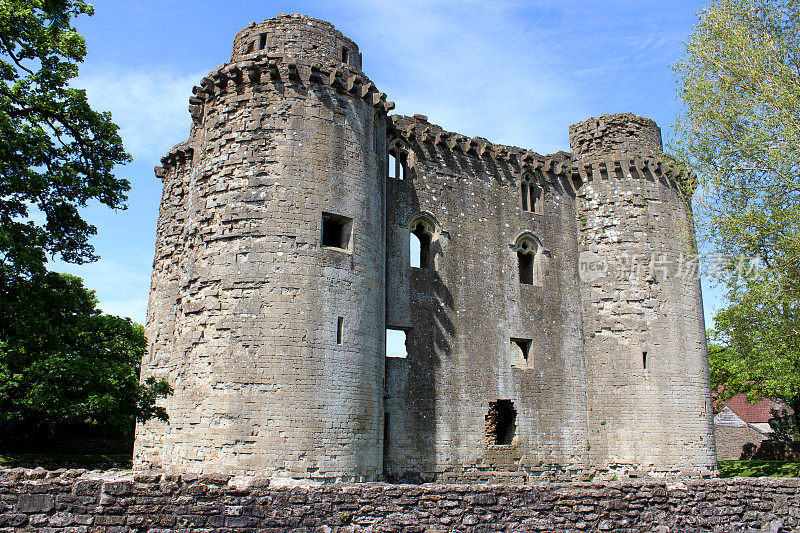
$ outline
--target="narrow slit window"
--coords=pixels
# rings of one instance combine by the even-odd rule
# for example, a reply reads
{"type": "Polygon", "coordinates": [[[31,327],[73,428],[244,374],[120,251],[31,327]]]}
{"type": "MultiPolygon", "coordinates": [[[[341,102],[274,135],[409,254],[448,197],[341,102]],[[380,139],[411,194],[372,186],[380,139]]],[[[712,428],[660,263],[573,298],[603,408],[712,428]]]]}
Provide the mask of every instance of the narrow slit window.
{"type": "Polygon", "coordinates": [[[323,213],[322,226],[322,246],[337,248],[344,250],[349,250],[352,230],[352,219],[334,214],[327,213],[323,213]]]}
{"type": "Polygon", "coordinates": [[[647,370],[647,366],[648,360],[647,361],[648,356],[648,352],[647,351],[643,351],[642,354],[642,361],[643,369],[647,370]]]}
{"type": "Polygon", "coordinates": [[[530,201],[531,211],[537,214],[542,214],[542,190],[538,186],[534,185],[529,185],[530,197],[530,201]]]}
{"type": "Polygon", "coordinates": [[[345,47],[342,48],[341,57],[341,61],[346,64],[349,63],[349,50],[345,47]]]}
{"type": "Polygon", "coordinates": [[[343,343],[343,333],[344,317],[339,316],[337,320],[336,342],[340,345],[343,343]]]}
{"type": "Polygon", "coordinates": [[[406,358],[408,354],[407,345],[408,334],[406,330],[399,329],[387,328],[386,331],[386,339],[385,344],[386,348],[386,357],[399,358],[406,358]]]}
{"type": "Polygon", "coordinates": [[[384,415],[384,446],[388,445],[390,442],[389,435],[390,435],[389,431],[390,427],[390,415],[387,411],[384,415]]]}
{"type": "Polygon", "coordinates": [[[521,185],[522,207],[522,211],[529,211],[529,187],[526,182],[522,182],[521,185]]]}
{"type": "Polygon", "coordinates": [[[519,282],[523,284],[533,285],[533,254],[518,251],[517,254],[518,260],[519,282]]]}
{"type": "Polygon", "coordinates": [[[266,48],[267,42],[267,35],[265,34],[261,34],[259,38],[259,50],[263,50],[266,48]]]}
{"type": "Polygon", "coordinates": [[[424,223],[419,222],[411,233],[411,243],[410,248],[411,266],[424,269],[431,268],[431,259],[430,255],[431,241],[431,236],[424,223]]]}
{"type": "Polygon", "coordinates": [[[516,417],[517,413],[511,400],[498,400],[494,402],[489,402],[489,411],[485,418],[486,422],[485,428],[486,428],[485,438],[488,445],[509,445],[513,444],[513,440],[516,433],[516,417]]]}

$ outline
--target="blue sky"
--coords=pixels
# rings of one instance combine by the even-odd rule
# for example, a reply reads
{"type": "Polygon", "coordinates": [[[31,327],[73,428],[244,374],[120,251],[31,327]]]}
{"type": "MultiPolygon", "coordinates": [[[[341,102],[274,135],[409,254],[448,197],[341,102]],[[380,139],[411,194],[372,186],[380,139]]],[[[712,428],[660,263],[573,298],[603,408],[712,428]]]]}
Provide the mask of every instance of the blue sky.
{"type": "MultiPolygon", "coordinates": [[[[93,241],[102,259],[97,263],[78,266],[55,263],[50,268],[83,276],[86,285],[97,292],[102,310],[144,323],[161,187],[152,170],[166,150],[187,137],[189,120],[187,107],[191,89],[208,72],[229,59],[233,35],[251,21],[260,21],[282,13],[301,13],[327,20],[360,45],[365,73],[397,104],[396,113],[428,115],[430,121],[452,131],[547,153],[568,149],[567,126],[595,115],[629,111],[657,120],[667,141],[680,108],[672,66],[682,56],[684,43],[704,2],[693,1],[606,0],[600,1],[450,1],[280,1],[94,0],[95,16],[78,21],[78,30],[86,37],[88,53],[75,86],[85,88],[94,108],[110,111],[134,160],[118,172],[132,182],[127,211],[114,211],[91,205],[85,215],[99,230],[93,241]]],[[[719,291],[704,286],[707,325],[720,304],[719,291]]]]}

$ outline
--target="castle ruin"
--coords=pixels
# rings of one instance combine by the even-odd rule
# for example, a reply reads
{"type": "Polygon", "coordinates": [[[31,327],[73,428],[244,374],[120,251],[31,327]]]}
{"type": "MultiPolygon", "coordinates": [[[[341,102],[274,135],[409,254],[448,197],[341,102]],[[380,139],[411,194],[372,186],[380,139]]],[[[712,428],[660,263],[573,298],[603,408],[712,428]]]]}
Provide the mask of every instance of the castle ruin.
{"type": "Polygon", "coordinates": [[[523,481],[601,476],[700,475],[716,469],[708,367],[699,279],[687,268],[696,249],[691,211],[692,182],[662,151],[660,130],[653,121],[630,114],[604,115],[569,127],[571,151],[545,155],[443,130],[425,117],[388,115],[394,107],[362,72],[360,48],[326,22],[299,15],[281,15],[238,32],[230,61],[203,78],[190,99],[191,129],[188,140],[174,147],[155,170],[163,185],[146,330],[149,344],[141,375],[167,378],[176,393],[165,401],[170,423],[152,420],[136,427],[135,469],[353,481],[523,481]],[[400,330],[406,337],[407,357],[386,357],[386,330],[400,330]]]}

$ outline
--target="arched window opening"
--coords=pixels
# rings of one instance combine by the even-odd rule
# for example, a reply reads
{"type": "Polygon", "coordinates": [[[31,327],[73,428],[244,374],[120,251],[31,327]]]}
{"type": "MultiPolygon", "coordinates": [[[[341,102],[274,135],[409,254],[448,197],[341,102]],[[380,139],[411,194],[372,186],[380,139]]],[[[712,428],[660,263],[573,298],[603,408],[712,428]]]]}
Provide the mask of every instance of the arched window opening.
{"type": "Polygon", "coordinates": [[[420,221],[414,227],[411,232],[410,245],[410,259],[412,267],[427,269],[431,267],[431,246],[432,236],[429,228],[424,222],[420,221]]]}
{"type": "Polygon", "coordinates": [[[388,172],[389,178],[401,180],[405,180],[406,170],[406,163],[405,158],[402,154],[398,157],[394,152],[390,151],[389,155],[388,172]]]}
{"type": "Polygon", "coordinates": [[[486,422],[485,426],[486,430],[485,437],[488,445],[509,445],[513,444],[513,440],[516,433],[516,417],[517,413],[511,400],[498,400],[495,402],[489,402],[489,411],[485,418],[486,422]]]}
{"type": "Polygon", "coordinates": [[[536,238],[529,234],[525,234],[518,239],[515,247],[517,258],[518,275],[519,283],[529,285],[538,285],[539,281],[541,256],[541,246],[536,238]]]}

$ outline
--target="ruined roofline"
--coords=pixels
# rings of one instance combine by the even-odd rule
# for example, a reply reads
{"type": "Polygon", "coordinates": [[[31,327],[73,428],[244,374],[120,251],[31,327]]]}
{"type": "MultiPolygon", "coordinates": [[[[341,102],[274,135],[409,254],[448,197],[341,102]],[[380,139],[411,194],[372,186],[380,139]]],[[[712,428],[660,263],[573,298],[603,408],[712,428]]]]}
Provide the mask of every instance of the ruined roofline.
{"type": "MultiPolygon", "coordinates": [[[[570,179],[577,190],[584,183],[612,177],[623,178],[627,176],[661,180],[663,184],[680,191],[687,199],[692,197],[697,185],[696,175],[690,173],[687,179],[674,157],[659,151],[647,153],[643,151],[618,150],[577,158],[573,154],[563,151],[545,155],[519,147],[495,144],[482,137],[470,137],[457,133],[447,131],[437,125],[430,123],[425,115],[389,115],[390,138],[400,138],[406,142],[431,143],[436,146],[482,159],[487,157],[497,161],[504,161],[519,168],[519,174],[540,171],[546,175],[552,172],[555,176],[562,175],[570,179]]],[[[628,113],[622,113],[592,118],[570,127],[571,135],[575,126],[602,119],[625,119],[631,117],[657,127],[654,121],[628,113]]]]}
{"type": "Polygon", "coordinates": [[[400,138],[406,141],[429,142],[437,146],[442,146],[454,151],[458,151],[475,156],[479,158],[489,157],[495,160],[504,160],[532,170],[541,170],[558,174],[571,173],[571,161],[567,152],[559,152],[546,156],[533,151],[511,146],[496,144],[482,137],[469,137],[465,135],[444,130],[441,126],[430,123],[425,115],[415,115],[411,117],[403,115],[389,115],[390,122],[389,127],[391,137],[400,138]]]}
{"type": "MultiPolygon", "coordinates": [[[[328,44],[343,45],[357,58],[355,66],[361,67],[361,53],[358,45],[335,28],[332,23],[305,15],[304,14],[281,14],[258,23],[252,21],[234,36],[231,61],[246,59],[259,52],[263,45],[287,44],[286,36],[287,30],[291,29],[297,32],[312,31],[322,38],[319,42],[328,41],[328,44]]],[[[292,44],[297,44],[299,40],[291,39],[292,44]]],[[[299,55],[287,54],[296,57],[303,57],[299,55]]],[[[327,50],[333,52],[334,47],[327,50]]],[[[317,48],[317,52],[323,51],[317,48]]]]}

